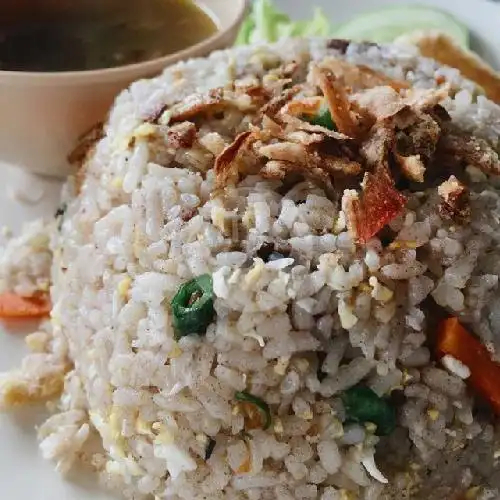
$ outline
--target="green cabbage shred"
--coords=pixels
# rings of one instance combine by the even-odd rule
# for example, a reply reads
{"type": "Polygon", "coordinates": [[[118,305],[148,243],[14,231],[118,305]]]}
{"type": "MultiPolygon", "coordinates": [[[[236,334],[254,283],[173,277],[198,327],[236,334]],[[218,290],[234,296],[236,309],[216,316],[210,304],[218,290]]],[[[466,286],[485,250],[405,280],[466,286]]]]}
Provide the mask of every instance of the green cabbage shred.
{"type": "Polygon", "coordinates": [[[245,45],[257,43],[264,43],[275,42],[283,38],[296,37],[325,37],[331,35],[332,31],[331,23],[320,8],[315,8],[313,18],[309,20],[294,21],[287,15],[276,8],[272,0],[255,0],[252,5],[251,11],[241,27],[236,41],[236,45],[245,45]]]}

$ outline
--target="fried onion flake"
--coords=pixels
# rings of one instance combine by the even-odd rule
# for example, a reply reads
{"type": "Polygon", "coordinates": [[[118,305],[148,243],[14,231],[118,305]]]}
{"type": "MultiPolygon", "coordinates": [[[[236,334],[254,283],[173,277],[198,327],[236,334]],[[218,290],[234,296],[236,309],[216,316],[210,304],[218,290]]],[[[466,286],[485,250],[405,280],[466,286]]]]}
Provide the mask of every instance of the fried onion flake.
{"type": "Polygon", "coordinates": [[[351,115],[351,105],[345,89],[337,80],[333,72],[317,67],[313,71],[313,75],[325,97],[333,120],[339,132],[353,138],[359,137],[360,128],[351,115]]]}
{"type": "Polygon", "coordinates": [[[215,161],[216,189],[224,189],[228,184],[237,182],[239,175],[238,157],[242,149],[247,144],[251,142],[253,132],[249,130],[238,135],[234,141],[222,151],[215,161]]]}

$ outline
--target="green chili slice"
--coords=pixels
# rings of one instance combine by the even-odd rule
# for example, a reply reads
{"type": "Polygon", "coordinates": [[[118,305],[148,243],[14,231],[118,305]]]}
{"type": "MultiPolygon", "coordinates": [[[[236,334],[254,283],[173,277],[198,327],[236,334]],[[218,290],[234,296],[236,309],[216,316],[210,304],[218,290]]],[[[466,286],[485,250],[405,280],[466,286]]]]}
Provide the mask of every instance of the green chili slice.
{"type": "Polygon", "coordinates": [[[317,115],[305,117],[305,120],[314,125],[321,126],[330,130],[336,130],[336,126],[332,118],[330,111],[327,107],[322,107],[317,115]]]}
{"type": "Polygon", "coordinates": [[[371,388],[364,386],[356,386],[343,393],[342,398],[346,412],[347,419],[359,423],[374,423],[377,427],[376,434],[381,436],[388,435],[393,432],[396,426],[396,413],[394,408],[386,399],[380,398],[371,388]]]}
{"type": "Polygon", "coordinates": [[[211,275],[206,274],[198,277],[182,285],[172,300],[171,305],[176,340],[188,335],[195,334],[205,334],[208,326],[212,321],[214,316],[214,301],[213,284],[211,275]]]}
{"type": "Polygon", "coordinates": [[[244,392],[237,392],[235,395],[235,399],[240,402],[246,404],[250,406],[250,409],[247,405],[247,415],[250,421],[250,428],[256,428],[257,426],[255,423],[255,412],[251,410],[251,406],[256,407],[260,415],[260,425],[265,431],[270,427],[272,422],[271,413],[269,406],[266,402],[259,398],[247,392],[243,391],[244,392]]]}

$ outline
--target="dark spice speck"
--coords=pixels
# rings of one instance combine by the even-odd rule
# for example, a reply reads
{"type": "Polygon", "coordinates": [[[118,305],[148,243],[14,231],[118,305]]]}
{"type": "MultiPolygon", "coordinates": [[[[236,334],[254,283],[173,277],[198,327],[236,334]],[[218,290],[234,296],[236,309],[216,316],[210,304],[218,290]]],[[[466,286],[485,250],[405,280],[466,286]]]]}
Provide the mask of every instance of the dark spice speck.
{"type": "Polygon", "coordinates": [[[327,373],[323,372],[322,367],[327,355],[325,352],[319,351],[321,352],[317,352],[318,363],[317,374],[318,381],[321,382],[327,377],[327,373]]]}
{"type": "Polygon", "coordinates": [[[211,456],[212,455],[216,445],[216,441],[215,440],[210,438],[209,441],[209,442],[206,448],[205,455],[205,460],[208,460],[211,456]]]}
{"type": "Polygon", "coordinates": [[[351,41],[343,39],[329,39],[327,43],[327,48],[339,51],[341,54],[345,54],[351,42],[351,41]]]}
{"type": "Polygon", "coordinates": [[[54,215],[54,219],[55,217],[56,219],[64,215],[67,209],[67,203],[66,205],[65,203],[60,206],[59,206],[54,215]]]}
{"type": "Polygon", "coordinates": [[[264,243],[257,252],[257,256],[265,262],[270,262],[289,257],[290,253],[290,249],[288,245],[282,244],[268,243],[264,243]]]}

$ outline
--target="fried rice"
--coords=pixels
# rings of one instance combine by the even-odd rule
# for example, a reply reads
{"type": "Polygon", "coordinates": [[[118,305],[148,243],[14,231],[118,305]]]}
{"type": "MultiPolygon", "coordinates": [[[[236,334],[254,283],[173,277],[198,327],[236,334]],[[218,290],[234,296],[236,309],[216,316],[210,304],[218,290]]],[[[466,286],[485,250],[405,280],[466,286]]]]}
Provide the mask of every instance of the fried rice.
{"type": "Polygon", "coordinates": [[[0,384],[0,402],[5,407],[50,400],[55,413],[39,430],[41,452],[64,473],[86,456],[109,487],[132,499],[418,499],[500,498],[500,437],[493,407],[475,392],[473,367],[436,352],[437,325],[452,316],[486,347],[494,365],[500,345],[500,275],[499,107],[481,95],[472,82],[407,48],[350,43],[342,40],[296,40],[265,46],[232,49],[175,65],[156,78],[137,82],[118,97],[99,140],[79,147],[80,171],[64,189],[64,204],[54,221],[33,223],[0,254],[0,288],[27,297],[51,289],[52,318],[27,340],[32,353],[18,372],[5,375],[0,384]],[[205,293],[210,293],[208,320],[202,329],[186,328],[176,305],[186,285],[203,277],[212,289],[197,291],[183,307],[189,309],[205,293]],[[348,396],[360,388],[384,408],[386,419],[375,422],[352,414],[348,396]],[[334,127],[313,119],[327,110],[334,127]],[[87,451],[88,443],[98,436],[102,450],[87,451]]]}

